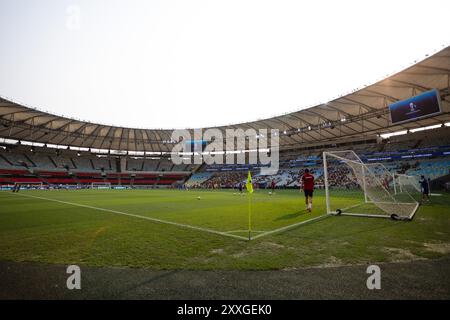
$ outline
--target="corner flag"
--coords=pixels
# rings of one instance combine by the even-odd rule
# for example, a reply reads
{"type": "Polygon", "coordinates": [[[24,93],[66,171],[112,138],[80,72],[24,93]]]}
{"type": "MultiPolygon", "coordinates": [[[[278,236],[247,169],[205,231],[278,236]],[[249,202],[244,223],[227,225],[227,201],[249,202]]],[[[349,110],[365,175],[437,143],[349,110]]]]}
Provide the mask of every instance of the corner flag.
{"type": "Polygon", "coordinates": [[[249,169],[248,174],[246,185],[247,192],[249,193],[248,200],[248,240],[251,240],[251,228],[252,222],[251,224],[252,208],[252,196],[250,196],[253,192],[253,186],[251,174],[250,170],[249,169]]]}
{"type": "Polygon", "coordinates": [[[251,173],[249,169],[248,174],[248,176],[246,184],[246,188],[247,190],[250,194],[253,193],[253,187],[251,173]]]}

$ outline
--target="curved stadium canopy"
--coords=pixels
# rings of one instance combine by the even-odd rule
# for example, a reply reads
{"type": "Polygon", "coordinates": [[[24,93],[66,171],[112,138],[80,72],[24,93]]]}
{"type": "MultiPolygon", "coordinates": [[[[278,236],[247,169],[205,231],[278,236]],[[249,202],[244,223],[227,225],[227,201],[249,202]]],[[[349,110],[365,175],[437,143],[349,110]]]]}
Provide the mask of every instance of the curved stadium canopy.
{"type": "MultiPolygon", "coordinates": [[[[218,129],[279,129],[281,149],[295,148],[318,142],[347,138],[367,136],[448,122],[450,121],[450,46],[441,51],[402,71],[373,84],[323,104],[299,111],[267,119],[219,127],[218,129]],[[442,114],[399,125],[391,125],[387,105],[434,88],[438,89],[442,100],[442,114]]],[[[171,152],[173,145],[171,139],[172,130],[126,128],[92,123],[54,115],[21,105],[0,97],[0,137],[4,138],[50,144],[99,149],[154,152],[171,152]]]]}

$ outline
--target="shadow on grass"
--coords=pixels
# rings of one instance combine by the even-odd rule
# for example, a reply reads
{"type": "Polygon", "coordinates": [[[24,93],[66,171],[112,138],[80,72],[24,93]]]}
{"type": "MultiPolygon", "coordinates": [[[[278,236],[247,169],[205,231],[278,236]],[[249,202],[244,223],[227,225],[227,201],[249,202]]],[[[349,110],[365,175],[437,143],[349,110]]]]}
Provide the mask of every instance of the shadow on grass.
{"type": "Polygon", "coordinates": [[[288,220],[295,219],[306,214],[307,212],[306,210],[302,210],[297,212],[287,214],[282,216],[280,216],[273,220],[273,221],[288,220]]]}

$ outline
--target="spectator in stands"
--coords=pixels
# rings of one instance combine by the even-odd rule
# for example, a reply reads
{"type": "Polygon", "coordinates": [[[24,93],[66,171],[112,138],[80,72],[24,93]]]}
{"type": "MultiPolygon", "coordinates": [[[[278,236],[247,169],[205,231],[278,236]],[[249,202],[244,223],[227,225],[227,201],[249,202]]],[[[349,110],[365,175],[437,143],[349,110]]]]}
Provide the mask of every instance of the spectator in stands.
{"type": "Polygon", "coordinates": [[[210,189],[219,188],[239,188],[239,183],[243,182],[246,178],[245,173],[239,172],[221,172],[215,174],[212,178],[202,183],[202,186],[210,189]]]}

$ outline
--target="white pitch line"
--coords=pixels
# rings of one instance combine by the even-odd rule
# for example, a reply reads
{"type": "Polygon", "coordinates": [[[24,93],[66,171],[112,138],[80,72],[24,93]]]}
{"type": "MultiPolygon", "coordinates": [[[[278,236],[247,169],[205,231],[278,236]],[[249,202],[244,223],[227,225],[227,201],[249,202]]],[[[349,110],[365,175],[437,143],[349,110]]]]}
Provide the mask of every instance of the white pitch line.
{"type": "MultiPolygon", "coordinates": [[[[247,230],[236,230],[228,231],[225,233],[236,233],[249,232],[248,228],[247,230]]],[[[259,233],[263,233],[268,231],[255,230],[251,230],[252,234],[254,232],[259,233]]]]}
{"type": "Polygon", "coordinates": [[[147,220],[164,224],[174,225],[174,226],[196,230],[218,235],[230,237],[242,240],[248,240],[248,238],[236,235],[205,228],[198,227],[169,221],[129,213],[113,210],[97,207],[70,202],[48,198],[30,195],[28,195],[21,193],[15,193],[15,195],[20,195],[20,196],[33,198],[65,204],[96,210],[112,213],[133,217],[147,220]]]}
{"type": "Polygon", "coordinates": [[[329,214],[325,214],[305,221],[300,222],[290,225],[276,229],[270,231],[264,232],[266,233],[259,234],[251,238],[252,240],[265,236],[272,234],[277,233],[288,230],[289,229],[294,228],[307,223],[318,220],[323,219],[330,216],[329,214]]]}

